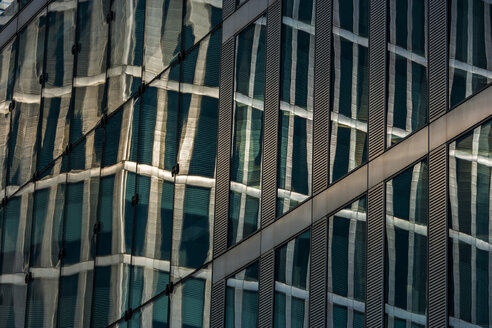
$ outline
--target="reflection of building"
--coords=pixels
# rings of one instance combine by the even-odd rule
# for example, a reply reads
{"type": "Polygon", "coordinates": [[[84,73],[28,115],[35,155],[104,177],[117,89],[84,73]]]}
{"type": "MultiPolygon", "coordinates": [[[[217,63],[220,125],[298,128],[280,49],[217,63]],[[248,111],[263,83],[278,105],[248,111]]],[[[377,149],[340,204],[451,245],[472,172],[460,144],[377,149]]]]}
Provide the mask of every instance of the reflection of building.
{"type": "Polygon", "coordinates": [[[222,0],[26,0],[0,2],[0,199],[0,327],[40,326],[245,327],[425,327],[492,327],[492,89],[492,4],[487,0],[385,0],[222,0]]]}

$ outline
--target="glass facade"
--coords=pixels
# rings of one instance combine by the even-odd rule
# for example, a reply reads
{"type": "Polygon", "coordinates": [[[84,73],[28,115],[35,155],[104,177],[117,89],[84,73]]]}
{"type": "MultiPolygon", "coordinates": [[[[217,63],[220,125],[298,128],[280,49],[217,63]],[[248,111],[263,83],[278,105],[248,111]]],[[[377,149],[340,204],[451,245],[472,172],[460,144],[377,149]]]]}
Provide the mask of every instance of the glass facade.
{"type": "Polygon", "coordinates": [[[368,17],[369,0],[348,1],[336,0],[333,3],[333,37],[331,99],[331,130],[329,152],[329,182],[334,182],[362,164],[367,160],[367,134],[368,112],[368,17]]]}
{"type": "Polygon", "coordinates": [[[485,327],[492,327],[492,272],[491,268],[492,250],[491,246],[492,234],[492,194],[491,187],[492,167],[491,163],[492,155],[492,121],[489,120],[448,145],[449,174],[448,189],[449,212],[448,216],[449,234],[449,322],[452,327],[474,326],[485,327]]]}
{"type": "Polygon", "coordinates": [[[413,327],[425,327],[426,323],[427,298],[426,294],[427,286],[427,233],[428,211],[428,165],[426,159],[401,173],[386,183],[386,217],[385,298],[386,327],[399,327],[403,325],[409,325],[413,327]]]}
{"type": "Polygon", "coordinates": [[[387,146],[393,145],[413,132],[424,126],[427,122],[428,109],[427,70],[427,59],[428,55],[427,44],[428,16],[427,1],[421,0],[406,1],[390,0],[389,5],[388,29],[389,33],[388,45],[387,118],[387,146]]]}
{"type": "Polygon", "coordinates": [[[299,0],[0,0],[0,327],[319,327],[492,327],[492,126],[490,104],[492,75],[492,5],[489,0],[329,1],[299,0]]]}

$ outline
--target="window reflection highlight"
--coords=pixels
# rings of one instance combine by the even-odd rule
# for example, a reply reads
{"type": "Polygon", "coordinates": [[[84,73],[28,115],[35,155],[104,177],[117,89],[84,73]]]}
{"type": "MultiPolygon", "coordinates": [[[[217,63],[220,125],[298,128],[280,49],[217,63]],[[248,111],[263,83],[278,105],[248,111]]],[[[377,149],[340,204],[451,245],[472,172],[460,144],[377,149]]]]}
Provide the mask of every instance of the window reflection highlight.
{"type": "Polygon", "coordinates": [[[233,128],[230,195],[230,204],[228,226],[228,246],[232,245],[248,236],[258,229],[259,223],[259,214],[261,191],[261,167],[262,153],[265,65],[266,16],[263,16],[240,33],[236,39],[236,56],[233,128]]]}
{"type": "Polygon", "coordinates": [[[368,0],[362,0],[348,1],[336,0],[333,3],[333,38],[331,103],[332,107],[331,118],[331,131],[329,161],[329,169],[330,183],[334,182],[363,163],[367,160],[367,130],[368,106],[368,0]]]}
{"type": "Polygon", "coordinates": [[[387,146],[391,146],[426,124],[428,112],[427,69],[427,1],[421,0],[403,1],[391,0],[389,4],[389,17],[388,28],[389,32],[388,53],[388,78],[387,119],[387,146]]]}
{"type": "Polygon", "coordinates": [[[491,290],[492,270],[490,265],[492,254],[492,212],[491,208],[492,200],[492,122],[490,120],[449,145],[448,149],[449,159],[448,193],[449,255],[448,279],[449,293],[449,323],[452,327],[477,326],[485,327],[492,326],[492,294],[491,290]]]}
{"type": "Polygon", "coordinates": [[[314,66],[314,22],[315,1],[311,0],[283,0],[282,32],[281,85],[280,95],[279,134],[279,144],[277,216],[280,216],[306,199],[311,195],[312,183],[312,137],[314,66]]]}
{"type": "Polygon", "coordinates": [[[328,327],[365,327],[365,300],[366,278],[366,237],[367,231],[366,216],[366,198],[363,197],[340,211],[333,216],[329,218],[328,225],[328,321],[328,327]]]}
{"type": "Polygon", "coordinates": [[[288,326],[297,327],[308,327],[309,299],[309,274],[310,252],[310,231],[307,231],[289,242],[275,251],[275,286],[274,327],[284,327],[288,326]]]}
{"type": "Polygon", "coordinates": [[[425,160],[402,172],[402,173],[386,183],[386,223],[385,308],[386,323],[388,327],[398,327],[403,324],[412,325],[423,328],[426,324],[426,316],[427,306],[426,297],[427,275],[427,231],[428,209],[428,170],[427,161],[425,160]]]}

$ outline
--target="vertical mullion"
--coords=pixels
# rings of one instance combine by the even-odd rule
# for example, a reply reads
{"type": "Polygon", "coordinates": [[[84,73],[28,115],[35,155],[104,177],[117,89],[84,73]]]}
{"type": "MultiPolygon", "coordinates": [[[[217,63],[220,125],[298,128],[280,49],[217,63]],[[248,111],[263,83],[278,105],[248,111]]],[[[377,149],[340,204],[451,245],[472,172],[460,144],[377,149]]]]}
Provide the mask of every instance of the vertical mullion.
{"type": "Polygon", "coordinates": [[[327,275],[327,244],[328,238],[327,219],[325,218],[313,224],[311,231],[311,250],[310,285],[309,296],[310,294],[309,309],[309,325],[313,327],[322,327],[326,326],[326,317],[327,311],[326,307],[327,295],[326,283],[327,275]]]}
{"type": "Polygon", "coordinates": [[[215,203],[214,235],[213,252],[215,258],[224,252],[227,247],[228,222],[229,208],[229,184],[231,155],[233,96],[233,92],[235,39],[233,37],[222,44],[221,57],[221,71],[220,75],[218,133],[217,148],[216,180],[215,203]]]}
{"type": "Polygon", "coordinates": [[[429,154],[429,210],[428,233],[428,310],[427,323],[428,327],[447,327],[447,289],[448,283],[447,246],[448,237],[447,204],[447,145],[443,145],[429,154]]]}
{"type": "Polygon", "coordinates": [[[227,288],[225,279],[216,283],[212,286],[211,299],[211,309],[210,318],[211,327],[222,328],[225,326],[225,318],[226,296],[226,288],[227,288]]]}
{"type": "Polygon", "coordinates": [[[277,155],[279,115],[280,71],[281,45],[281,36],[282,14],[281,7],[282,1],[279,0],[268,9],[267,18],[266,47],[265,89],[264,112],[263,154],[261,190],[261,226],[263,227],[273,222],[276,218],[277,184],[277,155]]]}
{"type": "Polygon", "coordinates": [[[258,316],[258,327],[261,328],[273,327],[274,321],[274,310],[275,276],[275,250],[272,249],[261,256],[259,268],[259,300],[258,307],[259,311],[258,316]]]}
{"type": "Polygon", "coordinates": [[[313,147],[313,158],[312,160],[313,170],[312,176],[313,196],[327,188],[328,184],[329,143],[330,127],[331,97],[331,63],[332,59],[331,55],[332,47],[332,0],[316,0],[315,31],[316,29],[315,40],[314,96],[313,147]]]}
{"type": "Polygon", "coordinates": [[[236,4],[236,0],[222,0],[222,19],[224,20],[235,11],[236,4]]]}
{"type": "Polygon", "coordinates": [[[371,160],[384,152],[385,146],[386,84],[386,75],[387,25],[386,21],[387,11],[387,0],[370,0],[369,29],[369,112],[368,135],[368,148],[369,160],[371,160]]]}
{"type": "Polygon", "coordinates": [[[444,0],[427,0],[429,9],[428,16],[429,25],[428,32],[428,58],[429,104],[429,123],[446,113],[448,106],[448,40],[447,36],[448,30],[447,22],[448,16],[448,1],[444,0]]]}
{"type": "Polygon", "coordinates": [[[384,238],[385,220],[385,212],[384,181],[368,191],[368,197],[367,232],[367,253],[366,266],[367,270],[366,277],[366,327],[384,327],[384,254],[385,242],[384,238]]]}

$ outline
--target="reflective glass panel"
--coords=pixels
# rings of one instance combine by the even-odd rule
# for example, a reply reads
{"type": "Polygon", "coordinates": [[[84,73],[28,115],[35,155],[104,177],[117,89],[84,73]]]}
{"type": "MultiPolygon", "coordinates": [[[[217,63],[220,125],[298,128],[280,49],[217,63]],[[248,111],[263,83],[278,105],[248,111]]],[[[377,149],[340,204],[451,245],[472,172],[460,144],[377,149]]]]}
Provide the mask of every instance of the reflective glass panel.
{"type": "Polygon", "coordinates": [[[203,1],[198,2],[194,0],[182,0],[185,4],[185,12],[183,24],[183,50],[187,50],[201,39],[217,25],[222,21],[222,1],[219,0],[203,1]]]}
{"type": "Polygon", "coordinates": [[[222,30],[219,29],[201,42],[199,46],[188,54],[182,64],[182,75],[180,87],[180,101],[178,149],[177,160],[179,164],[179,172],[176,178],[176,185],[174,197],[173,249],[173,266],[179,266],[189,268],[198,268],[211,259],[212,254],[215,183],[215,170],[217,146],[217,123],[218,119],[220,56],[222,30]]]}
{"type": "Polygon", "coordinates": [[[107,73],[108,81],[108,109],[110,112],[114,110],[124,103],[127,99],[136,92],[141,83],[142,71],[143,50],[145,10],[145,0],[120,0],[117,2],[113,2],[112,9],[114,13],[114,19],[110,24],[111,28],[110,43],[111,41],[110,58],[110,64],[107,73]]]}
{"type": "Polygon", "coordinates": [[[393,145],[427,123],[428,107],[427,72],[427,1],[421,0],[404,1],[400,0],[390,0],[389,5],[389,18],[388,69],[387,122],[387,146],[393,145]]]}
{"type": "MultiPolygon", "coordinates": [[[[194,274],[192,270],[188,270],[189,277],[182,281],[174,287],[174,290],[170,297],[170,322],[171,326],[176,327],[201,328],[210,326],[210,308],[212,277],[212,265],[208,265],[194,274]]],[[[182,272],[181,276],[185,276],[182,272]]]]}
{"type": "Polygon", "coordinates": [[[40,110],[43,64],[46,22],[46,10],[43,10],[41,14],[34,18],[27,27],[20,32],[17,39],[18,45],[16,75],[13,97],[15,101],[15,108],[12,113],[12,117],[9,144],[9,170],[8,185],[21,186],[29,180],[34,172],[36,164],[36,142],[40,110]]]}
{"type": "Polygon", "coordinates": [[[14,83],[15,68],[16,50],[17,48],[16,39],[4,46],[4,47],[0,52],[0,191],[0,197],[3,197],[6,180],[8,155],[8,141],[10,126],[10,120],[11,114],[9,110],[11,106],[14,83]]]}
{"type": "Polygon", "coordinates": [[[245,29],[236,37],[235,81],[232,152],[230,182],[230,203],[228,229],[228,245],[232,245],[248,236],[258,229],[259,223],[259,214],[261,187],[261,163],[262,155],[265,61],[266,16],[263,16],[245,29]]]}
{"type": "Polygon", "coordinates": [[[428,209],[428,172],[427,161],[424,160],[401,173],[386,183],[386,227],[385,304],[386,323],[388,327],[399,327],[403,324],[410,325],[425,325],[427,306],[426,298],[427,274],[427,231],[428,209]]]}
{"type": "Polygon", "coordinates": [[[227,280],[226,295],[225,327],[230,328],[235,327],[252,328],[257,327],[258,321],[258,278],[259,262],[257,261],[227,280]]]}
{"type": "Polygon", "coordinates": [[[328,220],[328,308],[328,327],[364,327],[365,315],[366,261],[366,237],[367,231],[366,216],[366,198],[362,197],[338,212],[328,220]]]}
{"type": "Polygon", "coordinates": [[[315,0],[283,0],[282,39],[281,76],[279,132],[279,146],[277,216],[281,215],[290,209],[295,207],[311,195],[312,167],[312,137],[314,66],[314,45],[315,41],[314,28],[314,14],[315,0]]]}
{"type": "Polygon", "coordinates": [[[491,289],[492,275],[492,269],[491,265],[492,251],[491,245],[492,239],[492,163],[492,121],[489,120],[449,145],[448,194],[449,256],[448,281],[449,295],[448,293],[449,323],[452,327],[474,326],[487,327],[492,326],[492,293],[491,289]]]}
{"type": "Polygon", "coordinates": [[[449,16],[448,20],[449,50],[449,106],[454,107],[463,100],[479,91],[492,81],[492,45],[491,41],[492,29],[492,6],[489,1],[477,0],[449,0],[448,4],[449,16]]]}
{"type": "Polygon", "coordinates": [[[63,152],[68,142],[69,125],[70,120],[69,111],[72,91],[73,61],[72,47],[75,39],[75,25],[77,0],[58,0],[48,5],[47,24],[47,42],[45,66],[44,70],[47,75],[42,94],[41,123],[38,150],[37,169],[43,169],[55,158],[63,152]]]}
{"type": "Polygon", "coordinates": [[[181,48],[181,33],[183,0],[146,0],[145,26],[144,61],[145,68],[144,75],[144,81],[148,82],[163,71],[177,56],[181,48]]]}
{"type": "Polygon", "coordinates": [[[275,285],[274,320],[274,327],[308,327],[309,299],[309,274],[310,252],[310,231],[307,231],[289,242],[275,251],[275,285]]]}
{"type": "Polygon", "coordinates": [[[94,127],[103,112],[106,105],[105,94],[108,38],[108,28],[105,19],[106,15],[109,11],[109,0],[79,0],[77,13],[78,17],[78,22],[85,22],[77,25],[77,39],[79,47],[77,57],[77,64],[74,80],[74,84],[73,107],[71,115],[70,130],[70,141],[74,142],[94,127]]]}
{"type": "Polygon", "coordinates": [[[333,3],[333,38],[331,98],[332,109],[331,116],[331,131],[329,161],[329,168],[330,184],[364,163],[367,159],[367,129],[368,105],[368,0],[356,0],[352,1],[336,0],[333,3]]]}

